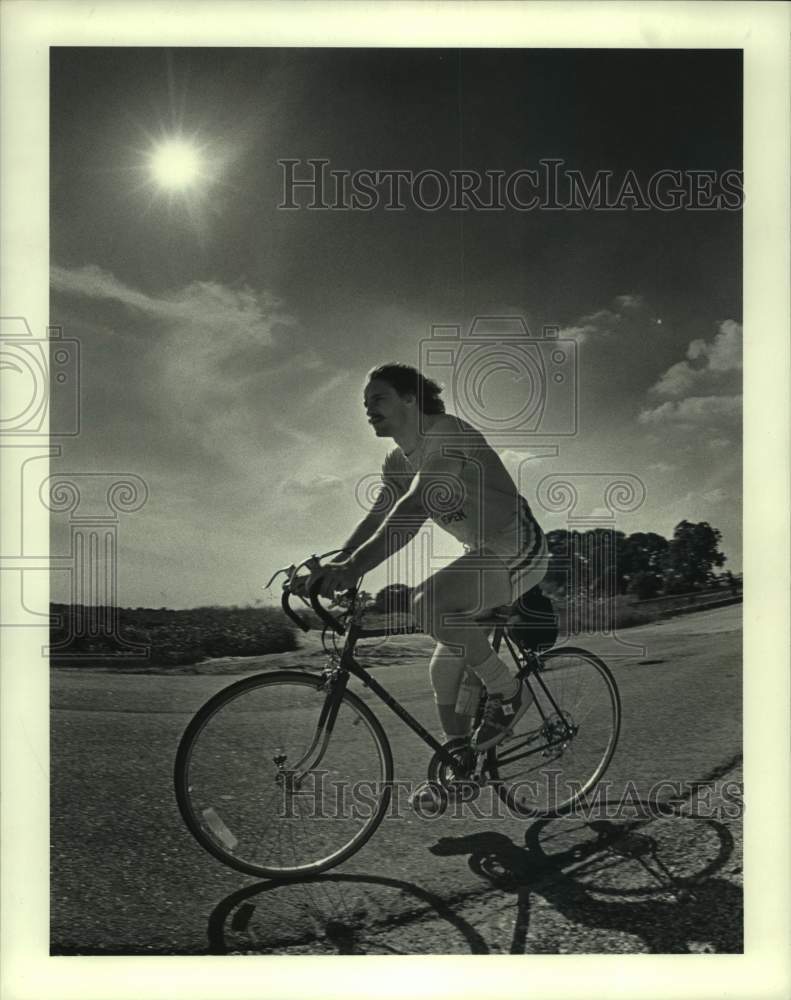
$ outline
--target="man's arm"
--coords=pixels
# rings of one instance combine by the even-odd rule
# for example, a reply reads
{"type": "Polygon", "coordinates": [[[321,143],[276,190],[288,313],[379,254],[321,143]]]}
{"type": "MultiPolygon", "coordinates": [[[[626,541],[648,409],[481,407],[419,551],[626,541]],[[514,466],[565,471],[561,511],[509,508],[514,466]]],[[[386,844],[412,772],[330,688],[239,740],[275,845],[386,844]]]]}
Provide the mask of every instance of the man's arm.
{"type": "Polygon", "coordinates": [[[388,558],[405,545],[413,538],[427,518],[428,513],[420,500],[420,494],[411,489],[393,506],[366,541],[355,548],[347,564],[358,578],[388,558]]]}
{"type": "Polygon", "coordinates": [[[361,520],[341,547],[340,551],[328,562],[335,563],[346,561],[353,551],[370,538],[375,533],[387,516],[388,510],[383,507],[380,511],[375,505],[361,520]]]}
{"type": "Polygon", "coordinates": [[[427,501],[436,487],[446,493],[448,489],[461,490],[461,461],[457,458],[442,456],[438,454],[431,461],[429,465],[417,474],[405,495],[395,503],[371,536],[354,550],[346,565],[359,577],[377,566],[404,546],[414,537],[430,515],[430,507],[427,501]]]}
{"type": "Polygon", "coordinates": [[[397,498],[407,492],[408,486],[412,479],[411,474],[406,480],[404,476],[397,474],[388,474],[385,471],[383,484],[370,510],[361,520],[341,547],[341,551],[336,554],[328,563],[333,564],[345,562],[356,549],[371,538],[380,527],[393,508],[397,498]]]}

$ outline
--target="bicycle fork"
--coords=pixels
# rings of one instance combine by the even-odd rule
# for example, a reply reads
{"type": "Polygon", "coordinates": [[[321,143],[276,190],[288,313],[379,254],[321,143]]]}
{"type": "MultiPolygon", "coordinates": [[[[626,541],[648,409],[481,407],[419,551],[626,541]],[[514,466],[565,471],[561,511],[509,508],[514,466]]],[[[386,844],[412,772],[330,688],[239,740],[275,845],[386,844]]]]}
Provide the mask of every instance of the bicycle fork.
{"type": "Polygon", "coordinates": [[[322,686],[327,688],[327,695],[323,703],[311,744],[301,758],[290,768],[285,767],[286,755],[275,756],[273,761],[278,768],[278,773],[283,775],[286,780],[286,787],[289,792],[298,790],[305,778],[321,764],[327,749],[348,680],[348,675],[344,673],[329,673],[325,682],[322,686]]]}

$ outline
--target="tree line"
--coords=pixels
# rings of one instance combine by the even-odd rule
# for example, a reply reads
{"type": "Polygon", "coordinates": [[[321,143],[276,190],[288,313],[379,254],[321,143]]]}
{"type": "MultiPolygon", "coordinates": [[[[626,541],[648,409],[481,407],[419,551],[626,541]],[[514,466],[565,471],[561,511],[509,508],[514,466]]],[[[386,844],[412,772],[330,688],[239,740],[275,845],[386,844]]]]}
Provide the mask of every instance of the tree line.
{"type": "MultiPolygon", "coordinates": [[[[691,592],[725,584],[735,592],[738,586],[736,578],[729,572],[719,576],[714,570],[723,566],[727,558],[719,549],[722,533],[707,522],[694,523],[683,520],[676,525],[671,540],[655,532],[637,532],[630,534],[613,529],[598,528],[583,532],[558,529],[546,533],[551,562],[541,588],[551,596],[603,598],[630,595],[639,600],[660,596],[691,592]]],[[[390,613],[406,612],[409,607],[410,589],[406,584],[394,583],[383,588],[374,596],[362,591],[363,600],[369,599],[378,610],[390,613]]]]}

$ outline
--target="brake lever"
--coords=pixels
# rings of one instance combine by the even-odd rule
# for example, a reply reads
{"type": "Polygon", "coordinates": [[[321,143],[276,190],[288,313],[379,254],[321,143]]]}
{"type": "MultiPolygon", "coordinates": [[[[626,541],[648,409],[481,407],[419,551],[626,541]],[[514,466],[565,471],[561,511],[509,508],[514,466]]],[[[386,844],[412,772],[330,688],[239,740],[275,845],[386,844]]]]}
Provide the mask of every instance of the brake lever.
{"type": "MultiPolygon", "coordinates": [[[[280,574],[284,574],[287,578],[283,584],[284,589],[291,585],[298,572],[303,566],[308,568],[311,573],[315,570],[321,567],[321,561],[340,552],[346,552],[349,550],[341,549],[329,551],[320,555],[313,554],[309,557],[298,564],[293,564],[279,569],[272,575],[267,583],[262,589],[268,590],[280,574]]],[[[309,601],[302,595],[294,595],[299,597],[307,607],[311,607],[309,601]]]]}
{"type": "Polygon", "coordinates": [[[290,566],[279,569],[272,575],[266,585],[263,586],[262,589],[268,590],[274,581],[281,573],[286,575],[289,583],[296,569],[295,563],[290,565],[290,566]]]}

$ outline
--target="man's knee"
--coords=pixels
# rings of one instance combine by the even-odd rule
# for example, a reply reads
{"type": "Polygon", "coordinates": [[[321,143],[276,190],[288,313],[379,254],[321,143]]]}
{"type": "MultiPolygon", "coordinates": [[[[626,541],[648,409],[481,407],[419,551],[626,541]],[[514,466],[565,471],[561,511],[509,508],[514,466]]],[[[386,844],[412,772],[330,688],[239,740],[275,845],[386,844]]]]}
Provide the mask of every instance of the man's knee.
{"type": "Polygon", "coordinates": [[[430,682],[438,704],[447,705],[455,705],[461,676],[465,668],[464,658],[460,650],[438,642],[429,665],[430,682]]]}
{"type": "Polygon", "coordinates": [[[441,643],[444,637],[453,636],[458,629],[454,629],[451,624],[453,617],[459,613],[442,600],[439,594],[426,588],[421,588],[413,596],[412,608],[414,620],[423,631],[431,635],[441,643]]]}

